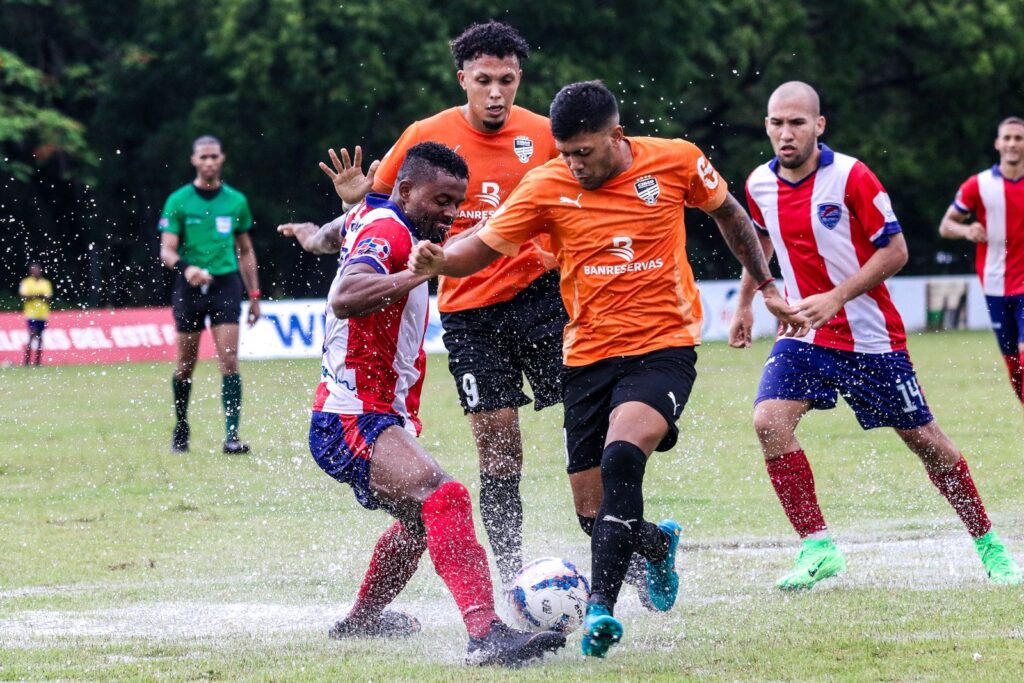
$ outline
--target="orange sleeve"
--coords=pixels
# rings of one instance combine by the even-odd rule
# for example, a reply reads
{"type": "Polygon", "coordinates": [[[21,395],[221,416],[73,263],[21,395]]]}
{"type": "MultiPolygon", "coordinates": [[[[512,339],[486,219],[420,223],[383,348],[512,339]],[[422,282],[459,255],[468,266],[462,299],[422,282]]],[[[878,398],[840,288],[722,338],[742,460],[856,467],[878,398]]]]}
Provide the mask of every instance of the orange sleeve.
{"type": "Polygon", "coordinates": [[[685,161],[681,165],[685,174],[683,180],[687,190],[685,202],[688,207],[698,208],[706,212],[713,211],[721,206],[724,202],[728,193],[728,187],[726,182],[698,147],[689,142],[681,141],[682,145],[682,155],[685,161]]]}
{"type": "Polygon", "coordinates": [[[390,193],[396,181],[398,172],[409,148],[420,142],[419,127],[419,122],[415,122],[409,126],[382,159],[375,175],[372,190],[379,193],[390,193]]]}
{"type": "Polygon", "coordinates": [[[547,230],[545,214],[537,200],[539,189],[530,177],[535,172],[530,172],[513,191],[508,198],[488,220],[478,234],[479,238],[491,248],[511,257],[517,254],[521,245],[547,230]]]}

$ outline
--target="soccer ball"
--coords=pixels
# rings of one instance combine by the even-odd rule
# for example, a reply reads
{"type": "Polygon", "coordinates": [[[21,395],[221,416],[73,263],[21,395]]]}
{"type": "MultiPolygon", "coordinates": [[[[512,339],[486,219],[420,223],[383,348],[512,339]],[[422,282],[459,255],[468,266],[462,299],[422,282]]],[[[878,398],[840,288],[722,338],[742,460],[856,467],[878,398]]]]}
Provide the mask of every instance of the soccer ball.
{"type": "Polygon", "coordinates": [[[550,557],[535,560],[524,566],[517,575],[507,597],[521,627],[531,631],[554,630],[568,634],[580,627],[584,619],[590,588],[587,578],[568,560],[550,557]]]}

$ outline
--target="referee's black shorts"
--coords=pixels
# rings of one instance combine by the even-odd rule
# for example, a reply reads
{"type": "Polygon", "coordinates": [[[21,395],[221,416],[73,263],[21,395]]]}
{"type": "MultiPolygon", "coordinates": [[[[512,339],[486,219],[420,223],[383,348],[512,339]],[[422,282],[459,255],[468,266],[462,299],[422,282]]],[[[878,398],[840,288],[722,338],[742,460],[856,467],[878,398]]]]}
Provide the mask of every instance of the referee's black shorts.
{"type": "Polygon", "coordinates": [[[658,350],[635,356],[620,356],[607,358],[585,366],[567,368],[564,380],[564,422],[567,464],[567,472],[571,474],[600,466],[612,411],[619,405],[629,402],[641,402],[657,410],[667,421],[668,431],[655,450],[666,451],[674,447],[678,438],[677,421],[686,405],[696,377],[697,354],[693,347],[679,347],[658,350]]]}
{"type": "Polygon", "coordinates": [[[462,406],[466,414],[527,405],[532,401],[523,391],[523,375],[530,382],[535,409],[539,410],[562,401],[562,335],[568,320],[560,295],[558,271],[552,270],[540,276],[510,300],[482,308],[442,314],[443,340],[449,354],[449,369],[455,381],[462,406]]]}
{"type": "Polygon", "coordinates": [[[238,271],[231,273],[213,276],[213,282],[206,286],[198,287],[189,286],[182,273],[177,276],[172,294],[172,309],[177,331],[181,333],[193,333],[202,331],[205,325],[205,321],[208,316],[211,327],[224,324],[239,324],[243,294],[243,285],[238,271]]]}

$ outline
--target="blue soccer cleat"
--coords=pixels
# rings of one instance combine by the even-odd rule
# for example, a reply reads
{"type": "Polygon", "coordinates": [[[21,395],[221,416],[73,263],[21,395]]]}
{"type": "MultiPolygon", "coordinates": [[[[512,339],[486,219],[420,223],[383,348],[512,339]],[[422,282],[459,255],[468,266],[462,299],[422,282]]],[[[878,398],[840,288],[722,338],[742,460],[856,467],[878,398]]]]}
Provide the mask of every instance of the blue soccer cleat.
{"type": "Polygon", "coordinates": [[[583,656],[604,658],[611,646],[620,642],[624,631],[622,622],[611,615],[607,607],[597,603],[588,604],[583,626],[583,635],[581,643],[581,648],[583,656]]]}
{"type": "Polygon", "coordinates": [[[669,536],[669,545],[667,555],[661,562],[653,563],[648,561],[647,566],[646,578],[649,600],[655,610],[664,612],[670,610],[676,601],[679,585],[679,576],[675,569],[675,557],[681,533],[681,526],[673,520],[667,519],[658,523],[658,527],[669,536]]]}

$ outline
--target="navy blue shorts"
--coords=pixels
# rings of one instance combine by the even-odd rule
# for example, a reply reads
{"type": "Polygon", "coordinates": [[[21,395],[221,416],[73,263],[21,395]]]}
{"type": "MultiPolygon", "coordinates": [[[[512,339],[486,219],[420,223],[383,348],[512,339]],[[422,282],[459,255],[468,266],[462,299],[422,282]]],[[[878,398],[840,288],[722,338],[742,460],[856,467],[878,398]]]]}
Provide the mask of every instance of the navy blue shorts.
{"type": "Polygon", "coordinates": [[[47,325],[47,320],[29,319],[28,318],[27,323],[28,330],[31,336],[38,336],[42,334],[47,325]]]}
{"type": "Polygon", "coordinates": [[[765,400],[783,400],[810,401],[813,409],[830,409],[836,406],[839,394],[851,406],[862,429],[889,427],[904,430],[925,426],[934,419],[919,385],[908,353],[904,351],[875,354],[860,353],[823,347],[791,339],[782,339],[776,342],[764,368],[754,405],[765,400]]]}
{"type": "Polygon", "coordinates": [[[993,329],[1002,355],[1006,356],[1010,355],[1014,356],[1018,355],[1020,343],[1024,343],[1024,295],[1017,295],[1004,297],[986,296],[986,301],[993,329]]]}
{"type": "Polygon", "coordinates": [[[395,414],[373,413],[358,415],[345,415],[313,411],[309,433],[309,445],[312,456],[324,471],[338,481],[350,485],[359,503],[365,508],[372,511],[382,506],[370,489],[370,462],[375,441],[384,430],[392,426],[405,427],[405,418],[395,414]]]}

